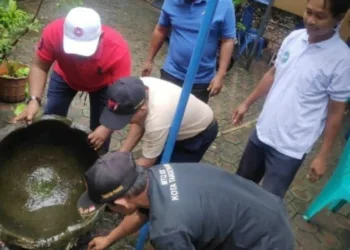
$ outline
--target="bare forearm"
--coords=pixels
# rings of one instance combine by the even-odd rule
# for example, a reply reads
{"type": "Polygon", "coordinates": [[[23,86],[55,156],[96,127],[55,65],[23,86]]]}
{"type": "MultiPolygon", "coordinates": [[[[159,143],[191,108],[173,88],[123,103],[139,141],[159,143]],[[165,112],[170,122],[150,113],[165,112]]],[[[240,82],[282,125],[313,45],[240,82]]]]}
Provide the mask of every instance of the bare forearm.
{"type": "Polygon", "coordinates": [[[36,96],[42,98],[42,97],[44,93],[45,87],[47,80],[48,72],[51,66],[50,62],[49,64],[39,60],[41,59],[34,57],[30,72],[28,77],[29,87],[29,91],[31,96],[36,96]]]}
{"type": "Polygon", "coordinates": [[[324,133],[324,138],[323,143],[319,152],[319,156],[326,158],[328,158],[335,140],[339,131],[341,127],[345,110],[345,103],[336,102],[334,101],[330,101],[326,123],[324,133]]]}
{"type": "Polygon", "coordinates": [[[154,163],[155,165],[157,159],[155,158],[152,159],[146,158],[142,156],[143,157],[141,157],[136,160],[136,164],[139,166],[141,166],[147,168],[154,166],[154,163]]]}
{"type": "Polygon", "coordinates": [[[135,212],[134,214],[126,216],[124,218],[120,225],[112,231],[110,233],[107,237],[109,242],[109,246],[116,242],[127,236],[128,236],[134,233],[139,229],[141,228],[143,224],[147,221],[147,218],[139,213],[140,212],[135,212]]]}
{"type": "Polygon", "coordinates": [[[234,39],[223,39],[221,42],[220,55],[219,64],[219,68],[217,74],[218,74],[223,77],[224,76],[226,75],[228,67],[230,63],[234,47],[234,39]]]}
{"type": "Polygon", "coordinates": [[[162,46],[169,32],[169,28],[163,27],[159,25],[157,25],[153,32],[150,44],[149,53],[148,51],[147,61],[153,62],[153,61],[159,50],[162,46]]]}
{"type": "Polygon", "coordinates": [[[275,69],[276,71],[275,67],[273,67],[266,73],[265,74],[253,91],[244,102],[249,106],[255,102],[255,101],[264,96],[269,92],[274,81],[275,69]]]}
{"type": "Polygon", "coordinates": [[[144,128],[143,128],[137,124],[131,124],[130,127],[127,137],[120,150],[118,151],[123,152],[131,152],[139,142],[141,139],[144,133],[144,128]]]}

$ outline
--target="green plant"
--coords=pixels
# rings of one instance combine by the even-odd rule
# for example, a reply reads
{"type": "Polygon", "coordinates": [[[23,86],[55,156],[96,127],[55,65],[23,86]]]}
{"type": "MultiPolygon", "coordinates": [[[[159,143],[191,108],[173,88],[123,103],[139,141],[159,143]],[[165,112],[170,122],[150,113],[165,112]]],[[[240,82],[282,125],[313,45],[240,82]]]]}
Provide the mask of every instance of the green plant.
{"type": "Polygon", "coordinates": [[[233,2],[235,6],[239,6],[245,1],[243,0],[232,0],[232,2],[233,2]]]}
{"type": "MultiPolygon", "coordinates": [[[[240,11],[242,7],[243,3],[245,3],[245,0],[232,0],[233,3],[235,7],[236,11],[236,16],[240,16],[240,11]]],[[[238,30],[240,30],[245,31],[246,27],[245,26],[242,22],[238,21],[238,17],[237,20],[237,22],[236,26],[238,30]]]]}
{"type": "Polygon", "coordinates": [[[23,67],[16,70],[15,63],[13,62],[6,61],[6,62],[8,73],[6,74],[1,75],[4,77],[11,77],[20,78],[27,77],[29,74],[30,69],[27,67],[23,67]]]}
{"type": "Polygon", "coordinates": [[[243,31],[247,30],[246,29],[245,25],[241,22],[237,22],[237,29],[243,31]]]}
{"type": "Polygon", "coordinates": [[[0,0],[0,7],[7,7],[9,4],[9,0],[0,0]]]}
{"type": "Polygon", "coordinates": [[[40,25],[34,16],[18,8],[15,0],[6,0],[6,5],[3,1],[0,7],[0,64],[5,61],[8,70],[7,75],[12,77],[16,77],[16,72],[12,64],[8,60],[13,48],[17,43],[22,36],[29,31],[35,31],[37,32],[40,27],[40,25]]]}
{"type": "MultiPolygon", "coordinates": [[[[14,111],[13,111],[16,116],[22,113],[26,107],[26,104],[25,103],[21,103],[17,105],[16,106],[14,109],[14,111]]],[[[29,96],[29,85],[27,81],[25,90],[25,94],[26,100],[29,96]]]]}
{"type": "Polygon", "coordinates": [[[14,73],[15,75],[15,77],[27,77],[29,74],[29,70],[31,70],[27,67],[24,67],[19,69],[14,73]]]}
{"type": "MultiPolygon", "coordinates": [[[[15,77],[19,77],[17,78],[28,76],[30,70],[27,66],[16,70],[14,66],[15,64],[9,61],[8,58],[12,50],[19,40],[22,37],[29,31],[38,31],[41,26],[37,20],[38,15],[44,0],[41,0],[34,16],[19,9],[15,0],[0,0],[0,64],[5,61],[8,73],[2,76],[15,77]]],[[[59,10],[67,10],[77,6],[81,6],[83,4],[83,0],[59,0],[57,6],[59,10]]],[[[13,113],[17,116],[22,113],[26,107],[26,103],[21,103],[15,106],[13,113]]],[[[25,89],[26,100],[29,96],[29,85],[27,81],[25,89]]]]}

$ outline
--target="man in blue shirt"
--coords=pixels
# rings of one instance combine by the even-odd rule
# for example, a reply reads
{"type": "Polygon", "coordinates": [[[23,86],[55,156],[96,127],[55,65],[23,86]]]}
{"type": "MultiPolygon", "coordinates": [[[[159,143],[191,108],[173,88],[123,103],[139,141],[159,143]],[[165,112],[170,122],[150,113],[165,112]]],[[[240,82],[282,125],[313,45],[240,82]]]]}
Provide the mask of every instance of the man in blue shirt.
{"type": "MultiPolygon", "coordinates": [[[[176,84],[182,87],[193,51],[196,44],[197,38],[208,0],[172,0],[164,2],[158,23],[152,35],[148,56],[142,70],[142,76],[149,76],[152,70],[153,64],[153,60],[166,39],[171,29],[171,33],[167,57],[161,71],[161,78],[176,84]]],[[[197,97],[207,103],[210,96],[218,95],[223,87],[223,79],[226,74],[229,65],[233,50],[236,33],[234,8],[232,0],[219,0],[212,24],[195,79],[192,92],[197,97]],[[219,44],[220,46],[219,68],[216,73],[216,61],[219,44]]]]}

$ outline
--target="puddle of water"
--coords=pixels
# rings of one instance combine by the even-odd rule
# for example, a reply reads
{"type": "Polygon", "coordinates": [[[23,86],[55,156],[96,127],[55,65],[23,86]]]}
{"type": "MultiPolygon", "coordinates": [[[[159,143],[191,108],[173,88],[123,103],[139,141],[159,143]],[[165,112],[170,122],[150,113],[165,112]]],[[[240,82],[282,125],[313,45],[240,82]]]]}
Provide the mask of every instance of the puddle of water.
{"type": "Polygon", "coordinates": [[[0,181],[0,224],[14,232],[25,237],[40,238],[44,239],[63,232],[68,226],[76,224],[81,218],[78,213],[76,207],[76,202],[80,195],[85,189],[83,177],[84,168],[75,153],[74,146],[69,144],[51,145],[46,143],[34,145],[29,142],[27,143],[22,143],[11,150],[11,155],[5,160],[1,156],[0,181]]]}

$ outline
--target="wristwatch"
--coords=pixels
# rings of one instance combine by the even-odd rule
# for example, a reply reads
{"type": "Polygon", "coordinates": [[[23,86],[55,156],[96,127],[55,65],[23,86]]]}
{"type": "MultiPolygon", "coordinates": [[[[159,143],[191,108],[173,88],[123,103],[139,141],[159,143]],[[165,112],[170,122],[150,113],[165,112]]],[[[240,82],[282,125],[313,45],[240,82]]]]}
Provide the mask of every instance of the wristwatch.
{"type": "Polygon", "coordinates": [[[27,103],[28,105],[30,101],[35,100],[38,102],[39,106],[41,106],[41,98],[34,96],[30,96],[27,101],[27,103]]]}

